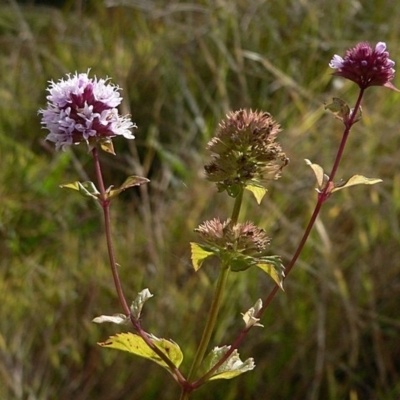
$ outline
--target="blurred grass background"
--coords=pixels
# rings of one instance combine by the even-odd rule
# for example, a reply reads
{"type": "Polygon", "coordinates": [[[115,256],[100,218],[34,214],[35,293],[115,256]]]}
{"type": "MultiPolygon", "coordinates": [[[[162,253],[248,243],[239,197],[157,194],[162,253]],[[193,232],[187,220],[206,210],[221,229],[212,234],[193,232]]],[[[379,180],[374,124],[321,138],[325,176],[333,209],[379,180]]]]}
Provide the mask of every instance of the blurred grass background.
{"type": "MultiPolygon", "coordinates": [[[[230,0],[114,0],[49,2],[3,0],[0,9],[0,399],[119,399],[176,399],[180,391],[163,369],[127,354],[99,348],[95,343],[120,330],[115,325],[97,326],[90,321],[94,316],[120,312],[108,265],[100,213],[93,203],[57,186],[62,183],[94,178],[91,160],[83,145],[59,154],[45,141],[37,110],[45,105],[47,80],[57,80],[69,73],[90,71],[99,77],[109,76],[123,88],[123,113],[130,113],[139,127],[135,141],[114,140],[118,157],[103,156],[107,184],[120,184],[128,174],[148,175],[152,182],[144,189],[123,194],[113,206],[116,251],[128,299],[147,286],[155,296],[145,307],[144,326],[149,332],[178,341],[185,354],[183,369],[188,370],[204,321],[217,272],[209,267],[195,274],[191,267],[188,241],[197,239],[192,230],[205,219],[230,216],[233,203],[203,179],[202,166],[208,159],[204,147],[225,112],[243,107],[269,111],[283,125],[280,140],[291,161],[280,181],[272,183],[260,207],[248,195],[240,218],[254,220],[272,236],[272,250],[287,262],[297,245],[315,201],[313,176],[303,159],[308,158],[330,170],[343,127],[322,109],[333,95],[354,103],[357,91],[356,85],[332,78],[328,66],[331,57],[362,41],[386,41],[393,60],[400,62],[400,8],[389,1],[230,0]]],[[[363,105],[364,119],[354,127],[338,178],[358,173],[384,179],[382,184],[339,192],[327,203],[299,262],[262,321],[266,328],[252,331],[240,351],[242,358],[255,356],[256,369],[233,380],[214,382],[194,393],[193,399],[392,400],[400,399],[400,247],[399,94],[383,88],[369,88],[363,105]]],[[[269,292],[272,282],[259,271],[232,275],[213,345],[229,344],[242,327],[240,314],[269,292]]]]}

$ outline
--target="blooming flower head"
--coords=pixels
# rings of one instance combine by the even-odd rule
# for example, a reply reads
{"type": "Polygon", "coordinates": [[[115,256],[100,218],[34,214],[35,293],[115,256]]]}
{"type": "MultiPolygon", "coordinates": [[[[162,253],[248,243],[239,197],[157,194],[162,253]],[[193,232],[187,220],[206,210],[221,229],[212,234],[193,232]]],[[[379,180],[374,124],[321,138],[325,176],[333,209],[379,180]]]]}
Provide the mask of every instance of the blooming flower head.
{"type": "Polygon", "coordinates": [[[347,50],[344,58],[338,55],[334,55],[329,65],[332,68],[337,70],[333,75],[339,76],[351,80],[359,85],[360,89],[365,89],[371,86],[384,86],[392,89],[397,90],[391,82],[393,80],[395,71],[394,68],[395,62],[389,59],[389,54],[386,50],[386,44],[383,42],[378,42],[374,49],[366,42],[362,42],[357,44],[354,48],[347,50]]]}
{"type": "Polygon", "coordinates": [[[119,87],[109,83],[107,79],[88,78],[88,72],[74,75],[67,74],[68,79],[61,79],[56,83],[52,80],[48,89],[47,108],[38,111],[42,116],[42,126],[50,131],[45,139],[54,142],[57,150],[65,148],[74,144],[85,142],[91,147],[98,142],[106,142],[116,136],[121,135],[128,139],[134,139],[131,129],[137,127],[128,117],[120,116],[116,107],[122,102],[119,92],[119,87]]]}
{"type": "Polygon", "coordinates": [[[249,185],[262,186],[268,180],[279,178],[282,168],[288,163],[288,159],[275,139],[280,130],[279,124],[275,122],[269,113],[249,110],[239,110],[228,114],[220,124],[215,135],[206,147],[213,153],[211,162],[205,166],[206,175],[209,180],[216,183],[219,191],[226,190],[234,198],[240,189],[249,185]]]}

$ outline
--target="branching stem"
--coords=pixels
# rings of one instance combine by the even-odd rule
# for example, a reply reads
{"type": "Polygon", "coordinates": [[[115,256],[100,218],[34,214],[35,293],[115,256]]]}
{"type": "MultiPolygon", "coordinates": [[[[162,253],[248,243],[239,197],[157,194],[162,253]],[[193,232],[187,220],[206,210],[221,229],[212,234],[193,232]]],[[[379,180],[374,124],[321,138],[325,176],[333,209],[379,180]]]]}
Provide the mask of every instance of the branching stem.
{"type": "MultiPolygon", "coordinates": [[[[345,128],[342,137],[329,178],[323,190],[318,195],[316,206],[298,246],[291,260],[285,269],[286,279],[297,261],[303,249],[318,216],[324,202],[329,198],[335,176],[341,160],[350,131],[355,122],[356,117],[360,108],[365,89],[360,89],[360,91],[354,108],[348,120],[345,124],[345,128]]],[[[239,346],[251,328],[244,328],[239,334],[234,341],[230,348],[218,362],[202,377],[197,381],[193,383],[193,386],[197,388],[207,381],[213,374],[233,353],[239,346]]],[[[260,319],[263,314],[279,290],[279,286],[276,284],[269,294],[263,302],[263,306],[259,311],[255,317],[260,319]]]]}

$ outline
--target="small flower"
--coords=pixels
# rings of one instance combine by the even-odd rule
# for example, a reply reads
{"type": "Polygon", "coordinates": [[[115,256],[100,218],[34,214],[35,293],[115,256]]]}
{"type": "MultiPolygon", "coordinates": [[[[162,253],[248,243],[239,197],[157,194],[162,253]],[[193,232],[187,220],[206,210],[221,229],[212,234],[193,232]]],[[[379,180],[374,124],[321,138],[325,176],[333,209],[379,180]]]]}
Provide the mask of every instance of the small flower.
{"type": "Polygon", "coordinates": [[[60,79],[57,83],[50,81],[47,109],[40,109],[38,113],[43,115],[41,125],[50,132],[45,139],[55,143],[56,150],[63,149],[74,144],[85,142],[91,147],[98,142],[107,141],[116,136],[121,135],[128,139],[134,139],[131,129],[137,126],[126,116],[120,116],[116,107],[122,102],[119,92],[119,87],[112,84],[107,83],[108,79],[89,78],[87,73],[76,74],[72,76],[68,74],[68,80],[60,79]]]}
{"type": "Polygon", "coordinates": [[[220,191],[227,190],[229,194],[236,196],[238,188],[243,188],[250,183],[261,186],[268,180],[279,178],[282,168],[288,163],[288,159],[275,139],[280,130],[279,124],[275,122],[269,113],[249,110],[239,110],[228,114],[218,127],[215,137],[208,143],[207,147],[213,154],[211,162],[205,166],[206,175],[209,180],[216,183],[220,191]]]}
{"type": "Polygon", "coordinates": [[[386,50],[386,44],[383,42],[378,42],[373,50],[368,42],[362,42],[357,44],[354,48],[347,50],[344,59],[338,55],[334,55],[329,65],[332,68],[337,70],[333,75],[342,77],[350,80],[358,84],[361,89],[365,89],[371,86],[384,86],[397,91],[391,82],[393,80],[395,71],[394,68],[395,62],[389,59],[389,54],[386,50]]]}

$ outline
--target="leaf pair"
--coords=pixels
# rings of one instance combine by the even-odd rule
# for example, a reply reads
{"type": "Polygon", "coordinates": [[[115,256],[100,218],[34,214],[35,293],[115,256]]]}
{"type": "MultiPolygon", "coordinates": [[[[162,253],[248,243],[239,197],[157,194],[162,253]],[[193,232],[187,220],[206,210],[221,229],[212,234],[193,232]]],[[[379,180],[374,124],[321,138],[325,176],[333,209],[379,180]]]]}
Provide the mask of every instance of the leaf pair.
{"type": "MultiPolygon", "coordinates": [[[[329,194],[330,194],[349,187],[362,184],[366,185],[370,185],[382,182],[382,180],[378,178],[368,178],[364,176],[360,175],[354,175],[346,181],[337,183],[333,183],[329,189],[329,194]]],[[[324,189],[329,179],[328,175],[325,174],[323,169],[320,165],[312,163],[309,159],[305,159],[305,163],[311,167],[315,175],[317,183],[317,191],[320,192],[324,189]]]]}
{"type": "MultiPolygon", "coordinates": [[[[121,333],[110,337],[104,342],[98,343],[101,347],[114,349],[128,352],[135,355],[145,358],[154,362],[166,369],[173,374],[170,367],[153,351],[150,348],[140,336],[132,333],[121,333]]],[[[249,358],[245,362],[241,361],[238,351],[236,349],[232,354],[212,375],[208,380],[225,379],[231,379],[245,372],[252,370],[255,366],[253,358],[249,358]]],[[[176,368],[179,368],[183,360],[183,354],[179,346],[171,340],[161,339],[149,334],[149,338],[154,345],[166,355],[176,368]]],[[[216,347],[208,354],[203,363],[203,370],[206,374],[229,350],[231,346],[225,346],[221,347],[216,347]]]]}
{"type": "MultiPolygon", "coordinates": [[[[283,289],[284,267],[278,256],[271,256],[253,257],[238,253],[239,254],[232,254],[228,264],[233,272],[243,271],[253,266],[255,266],[259,268],[269,275],[281,289],[283,289]]],[[[191,257],[193,266],[196,272],[200,269],[205,261],[214,256],[221,257],[220,250],[209,245],[205,245],[191,242],[191,257]]]]}
{"type": "MultiPolygon", "coordinates": [[[[71,183],[60,185],[61,188],[67,188],[78,191],[82,196],[86,197],[90,197],[95,199],[99,199],[100,193],[93,182],[89,181],[81,182],[77,181],[71,183]]],[[[110,186],[106,191],[106,199],[110,199],[119,195],[123,191],[127,189],[135,186],[139,186],[146,183],[151,182],[147,178],[136,176],[129,176],[119,188],[113,189],[113,186],[110,186]]]]}

